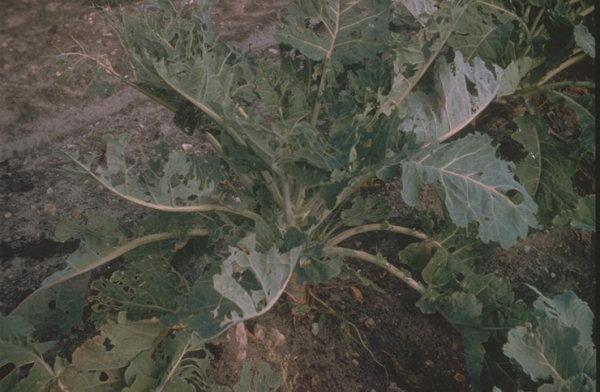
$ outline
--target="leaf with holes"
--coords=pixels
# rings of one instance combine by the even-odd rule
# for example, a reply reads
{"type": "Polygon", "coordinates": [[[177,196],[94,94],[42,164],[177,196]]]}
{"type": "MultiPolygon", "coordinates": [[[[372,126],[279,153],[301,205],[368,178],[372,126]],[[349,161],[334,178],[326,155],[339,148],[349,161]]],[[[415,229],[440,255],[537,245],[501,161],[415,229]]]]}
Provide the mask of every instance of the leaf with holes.
{"type": "Polygon", "coordinates": [[[424,183],[436,183],[442,186],[446,206],[453,222],[460,227],[465,227],[472,222],[477,222],[479,237],[483,242],[495,241],[505,248],[515,243],[517,239],[526,235],[529,227],[538,227],[535,215],[538,207],[523,187],[514,178],[513,168],[512,164],[497,158],[489,137],[477,134],[473,134],[452,142],[435,147],[431,146],[407,160],[402,166],[403,199],[410,205],[415,205],[420,190],[424,183]]]}

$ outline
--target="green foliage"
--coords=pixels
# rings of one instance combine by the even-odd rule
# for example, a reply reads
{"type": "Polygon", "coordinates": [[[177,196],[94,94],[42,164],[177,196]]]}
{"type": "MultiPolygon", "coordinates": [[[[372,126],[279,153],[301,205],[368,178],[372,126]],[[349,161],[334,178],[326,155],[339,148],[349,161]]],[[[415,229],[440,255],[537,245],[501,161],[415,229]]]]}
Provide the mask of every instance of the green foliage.
{"type": "MultiPolygon", "coordinates": [[[[33,365],[30,376],[20,381],[14,369],[1,383],[40,391],[55,387],[71,390],[176,391],[215,390],[208,374],[210,354],[204,346],[234,325],[262,315],[274,307],[291,280],[316,284],[340,275],[346,255],[380,266],[422,294],[418,306],[425,312],[439,312],[462,333],[473,389],[479,388],[486,355],[484,344],[502,341],[504,332],[530,318],[507,282],[491,274],[479,274],[477,266],[486,258],[483,243],[510,247],[541,223],[551,222],[559,208],[566,211],[559,219],[575,227],[590,226],[590,200],[575,198],[571,178],[576,170],[533,115],[516,121],[521,129],[513,137],[529,154],[518,166],[499,158],[491,138],[476,131],[462,136],[494,100],[515,100],[549,71],[535,59],[543,52],[534,41],[536,34],[521,37],[519,25],[540,24],[509,10],[513,2],[377,0],[298,0],[289,10],[284,24],[275,35],[282,47],[280,61],[266,62],[217,40],[211,26],[211,1],[157,1],[146,12],[112,18],[134,68],[128,83],[173,111],[176,125],[209,141],[213,151],[201,157],[188,152],[159,150],[149,161],[131,158],[127,135],[108,137],[104,154],[69,155],[75,172],[91,177],[115,195],[145,209],[132,224],[120,224],[103,213],[88,213],[84,221],[62,225],[57,232],[58,239],[77,238],[81,247],[67,259],[65,269],[53,274],[4,321],[10,325],[2,339],[8,360],[15,368],[33,365]],[[413,208],[427,183],[432,184],[442,197],[452,231],[427,234],[388,222],[390,207],[363,189],[375,180],[389,181],[401,175],[403,199],[413,208]],[[422,284],[381,256],[339,246],[350,237],[373,231],[388,231],[422,240],[400,252],[400,260],[423,279],[422,284]],[[80,325],[88,299],[98,334],[73,351],[71,362],[57,356],[50,367],[42,355],[50,345],[33,339],[51,324],[64,336],[80,325]],[[124,261],[115,272],[94,276],[88,288],[91,273],[116,260],[124,261]],[[18,324],[26,325],[20,335],[13,332],[18,324]]],[[[275,390],[283,383],[263,364],[244,367],[241,381],[232,391],[275,390]]],[[[581,141],[594,139],[590,101],[556,93],[553,97],[571,108],[582,124],[581,141]]],[[[575,42],[589,52],[592,42],[582,27],[574,29],[575,42]]],[[[582,21],[558,5],[552,5],[552,18],[582,21]]],[[[593,157],[592,147],[577,150],[593,157]]],[[[541,5],[531,2],[529,15],[541,5]]],[[[551,36],[542,46],[555,42],[551,36]]]]}
{"type": "Polygon", "coordinates": [[[489,256],[490,248],[465,236],[464,231],[456,229],[430,241],[413,244],[400,252],[399,257],[401,261],[420,273],[426,285],[426,289],[417,305],[425,313],[440,312],[462,335],[465,349],[467,369],[471,378],[471,384],[477,390],[481,389],[480,376],[486,365],[484,343],[501,341],[503,336],[501,332],[530,318],[523,302],[517,299],[509,283],[493,274],[480,274],[477,269],[489,256]]]}
{"type": "Polygon", "coordinates": [[[596,353],[592,338],[593,315],[591,309],[570,290],[551,299],[541,294],[534,304],[536,315],[535,325],[530,324],[515,327],[508,332],[508,341],[504,346],[505,355],[517,362],[532,380],[543,382],[538,391],[546,392],[555,391],[595,391],[596,379],[596,353]]]}

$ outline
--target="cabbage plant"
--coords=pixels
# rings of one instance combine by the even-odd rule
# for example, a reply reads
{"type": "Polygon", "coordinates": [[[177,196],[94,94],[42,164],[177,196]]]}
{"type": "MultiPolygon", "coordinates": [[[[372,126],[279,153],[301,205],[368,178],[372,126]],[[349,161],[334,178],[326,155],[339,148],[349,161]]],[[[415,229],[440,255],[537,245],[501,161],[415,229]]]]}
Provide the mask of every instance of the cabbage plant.
{"type": "MultiPolygon", "coordinates": [[[[66,268],[51,275],[2,322],[0,351],[14,370],[0,381],[0,390],[45,391],[196,391],[217,388],[206,380],[210,354],[204,346],[235,325],[260,316],[272,309],[286,290],[335,278],[348,262],[366,262],[384,270],[421,295],[418,305],[423,312],[438,312],[463,334],[472,387],[478,390],[485,357],[484,343],[529,317],[508,283],[492,275],[480,275],[475,271],[486,244],[508,248],[537,226],[536,203],[515,176],[515,164],[501,159],[491,138],[471,125],[495,99],[513,94],[522,79],[517,61],[501,67],[465,48],[495,44],[471,16],[473,1],[296,0],[275,36],[281,48],[276,60],[243,51],[217,40],[210,21],[210,2],[162,0],[148,5],[141,14],[124,14],[113,19],[134,70],[125,81],[173,111],[176,125],[212,145],[205,156],[160,147],[149,161],[131,154],[128,135],[107,136],[105,152],[70,154],[73,170],[92,178],[119,198],[142,209],[134,222],[120,222],[101,212],[89,212],[82,220],[58,226],[57,239],[78,238],[80,246],[66,261],[66,268]],[[444,203],[447,219],[442,231],[410,227],[394,217],[385,199],[366,190],[366,185],[400,179],[404,203],[414,208],[424,190],[433,189],[444,203]],[[40,332],[63,336],[80,324],[84,313],[98,328],[98,335],[84,342],[68,359],[60,355],[50,362],[42,355],[53,345],[40,332]],[[394,260],[356,248],[354,237],[369,232],[390,232],[415,241],[394,260]],[[106,266],[119,261],[119,269],[110,273],[106,266]],[[23,367],[30,367],[26,379],[18,375],[23,367]]],[[[280,384],[263,367],[258,377],[271,389],[280,384]]]]}

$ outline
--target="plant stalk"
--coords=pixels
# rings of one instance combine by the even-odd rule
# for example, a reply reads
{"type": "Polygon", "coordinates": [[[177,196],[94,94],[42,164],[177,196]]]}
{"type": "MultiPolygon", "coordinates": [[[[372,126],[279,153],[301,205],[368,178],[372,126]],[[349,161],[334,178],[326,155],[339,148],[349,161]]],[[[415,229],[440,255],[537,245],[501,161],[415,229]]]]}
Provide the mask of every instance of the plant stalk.
{"type": "Polygon", "coordinates": [[[339,247],[328,247],[324,249],[326,254],[353,258],[365,261],[384,269],[391,274],[402,281],[420,294],[424,294],[425,288],[422,284],[409,276],[408,274],[394,266],[382,257],[376,256],[363,251],[339,247]]]}
{"type": "Polygon", "coordinates": [[[349,238],[359,234],[375,231],[387,231],[409,236],[411,236],[420,240],[426,240],[430,238],[425,234],[416,230],[396,225],[392,225],[385,223],[376,223],[372,224],[368,224],[351,228],[337,235],[328,241],[325,245],[332,247],[337,245],[349,238]]]}
{"type": "Polygon", "coordinates": [[[549,72],[538,82],[538,86],[542,86],[564,70],[578,63],[587,57],[587,54],[583,53],[578,54],[573,56],[566,60],[557,67],[549,72]]]}
{"type": "Polygon", "coordinates": [[[595,89],[595,83],[587,81],[563,81],[559,82],[549,83],[542,86],[538,85],[532,85],[526,86],[514,92],[513,95],[529,95],[550,90],[572,87],[581,87],[586,88],[595,89]]]}

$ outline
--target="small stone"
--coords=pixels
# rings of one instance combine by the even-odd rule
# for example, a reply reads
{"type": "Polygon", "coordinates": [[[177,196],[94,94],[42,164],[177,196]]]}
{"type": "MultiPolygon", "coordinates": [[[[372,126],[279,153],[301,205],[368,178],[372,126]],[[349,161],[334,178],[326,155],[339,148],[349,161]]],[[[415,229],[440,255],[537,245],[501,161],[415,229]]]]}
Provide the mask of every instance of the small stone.
{"type": "Polygon", "coordinates": [[[7,219],[11,218],[14,215],[10,212],[6,212],[4,215],[4,218],[7,219]]]}
{"type": "Polygon", "coordinates": [[[253,334],[257,341],[261,341],[264,339],[265,335],[265,327],[257,323],[254,328],[254,334],[253,334]]]}
{"type": "Polygon", "coordinates": [[[271,330],[273,338],[273,343],[274,347],[279,347],[285,344],[285,335],[283,335],[280,331],[275,328],[272,328],[271,330]]]}
{"type": "Polygon", "coordinates": [[[44,211],[52,215],[55,215],[57,211],[57,206],[53,203],[47,203],[44,208],[44,211]]]}
{"type": "Polygon", "coordinates": [[[371,318],[369,317],[364,321],[364,325],[371,330],[374,330],[376,326],[376,322],[371,318]]]}
{"type": "Polygon", "coordinates": [[[466,376],[460,373],[455,373],[453,377],[457,382],[462,382],[466,381],[466,376]]]}
{"type": "Polygon", "coordinates": [[[181,146],[183,150],[184,151],[188,151],[192,149],[193,147],[193,145],[188,143],[185,143],[181,144],[181,146]]]}
{"type": "Polygon", "coordinates": [[[273,54],[278,54],[279,52],[279,50],[275,48],[270,48],[268,51],[273,54]]]}
{"type": "Polygon", "coordinates": [[[54,192],[53,188],[51,187],[49,187],[46,192],[47,195],[52,195],[54,192]]]}
{"type": "Polygon", "coordinates": [[[433,367],[434,363],[434,362],[430,360],[426,360],[428,361],[425,361],[425,365],[429,367],[433,367]]]}
{"type": "Polygon", "coordinates": [[[531,251],[531,246],[527,245],[525,247],[524,245],[524,250],[527,254],[528,253],[531,251]]]}
{"type": "Polygon", "coordinates": [[[553,272],[550,273],[551,278],[555,278],[556,276],[557,275],[553,272]]]}
{"type": "Polygon", "coordinates": [[[359,364],[359,362],[355,359],[353,359],[352,362],[353,365],[358,366],[359,364]]]}
{"type": "Polygon", "coordinates": [[[311,333],[314,335],[312,336],[317,336],[319,332],[319,324],[316,322],[311,324],[311,333]]]}

